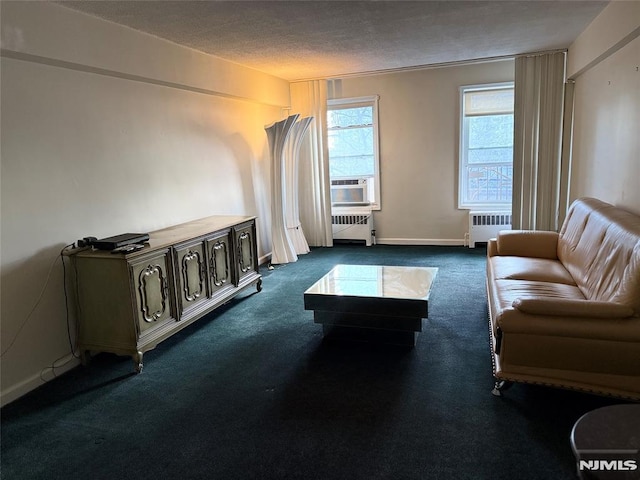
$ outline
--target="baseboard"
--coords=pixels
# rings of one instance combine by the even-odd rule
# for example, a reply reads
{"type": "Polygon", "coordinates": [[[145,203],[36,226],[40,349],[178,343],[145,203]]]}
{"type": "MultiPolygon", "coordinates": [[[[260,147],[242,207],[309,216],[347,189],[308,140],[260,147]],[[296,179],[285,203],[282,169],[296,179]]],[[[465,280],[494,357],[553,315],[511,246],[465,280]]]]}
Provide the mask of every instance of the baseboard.
{"type": "Polygon", "coordinates": [[[413,245],[436,246],[465,246],[466,244],[465,239],[420,239],[398,238],[376,238],[376,244],[393,245],[413,245]]]}
{"type": "Polygon", "coordinates": [[[30,377],[15,385],[8,388],[0,393],[0,407],[3,407],[44,384],[56,377],[70,370],[80,364],[80,360],[69,354],[55,362],[57,365],[55,369],[55,377],[51,373],[52,371],[50,367],[45,367],[41,372],[30,377]]]}
{"type": "Polygon", "coordinates": [[[272,252],[270,252],[265,255],[259,257],[258,262],[260,266],[264,266],[268,264],[271,260],[272,254],[272,252]]]}

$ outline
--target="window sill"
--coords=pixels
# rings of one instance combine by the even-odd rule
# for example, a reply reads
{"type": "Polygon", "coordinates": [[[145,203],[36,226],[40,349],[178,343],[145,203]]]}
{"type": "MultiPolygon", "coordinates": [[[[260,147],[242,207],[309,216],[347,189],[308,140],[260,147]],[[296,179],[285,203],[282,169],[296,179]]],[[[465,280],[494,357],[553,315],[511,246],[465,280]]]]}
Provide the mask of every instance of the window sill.
{"type": "Polygon", "coordinates": [[[498,212],[511,213],[512,209],[512,205],[492,204],[479,204],[477,205],[459,205],[458,208],[460,210],[467,210],[475,212],[498,212]]]}

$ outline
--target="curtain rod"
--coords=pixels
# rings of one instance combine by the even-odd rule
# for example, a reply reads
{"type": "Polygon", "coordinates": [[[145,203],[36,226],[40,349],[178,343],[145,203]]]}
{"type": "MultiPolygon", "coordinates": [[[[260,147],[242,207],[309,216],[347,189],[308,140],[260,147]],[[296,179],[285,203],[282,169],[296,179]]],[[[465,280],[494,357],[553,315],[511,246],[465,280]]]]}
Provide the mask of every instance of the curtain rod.
{"type": "Polygon", "coordinates": [[[567,53],[568,49],[566,48],[564,49],[560,49],[544,51],[537,52],[531,53],[520,54],[515,56],[514,58],[529,58],[558,53],[567,53]]]}
{"type": "Polygon", "coordinates": [[[292,83],[316,80],[336,80],[348,78],[387,74],[430,69],[469,65],[480,63],[487,63],[500,61],[513,60],[518,57],[537,56],[553,53],[568,52],[567,48],[559,49],[526,53],[487,57],[483,57],[474,59],[437,63],[377,70],[362,72],[342,74],[338,74],[325,77],[319,77],[293,80],[289,81],[292,83]]]}

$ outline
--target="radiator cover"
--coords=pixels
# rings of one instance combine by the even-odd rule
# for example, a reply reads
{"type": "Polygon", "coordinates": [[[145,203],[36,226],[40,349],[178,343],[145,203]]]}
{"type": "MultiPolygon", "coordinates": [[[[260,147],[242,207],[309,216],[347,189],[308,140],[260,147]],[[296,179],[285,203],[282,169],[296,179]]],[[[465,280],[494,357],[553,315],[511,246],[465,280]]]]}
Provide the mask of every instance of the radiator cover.
{"type": "Polygon", "coordinates": [[[373,216],[370,207],[334,207],[332,210],[332,231],[334,240],[363,240],[367,246],[371,246],[374,241],[374,235],[373,216]]]}
{"type": "Polygon", "coordinates": [[[512,227],[512,219],[511,212],[497,212],[469,212],[469,248],[475,248],[475,244],[479,242],[488,242],[491,238],[495,238],[500,230],[510,230],[512,227]]]}

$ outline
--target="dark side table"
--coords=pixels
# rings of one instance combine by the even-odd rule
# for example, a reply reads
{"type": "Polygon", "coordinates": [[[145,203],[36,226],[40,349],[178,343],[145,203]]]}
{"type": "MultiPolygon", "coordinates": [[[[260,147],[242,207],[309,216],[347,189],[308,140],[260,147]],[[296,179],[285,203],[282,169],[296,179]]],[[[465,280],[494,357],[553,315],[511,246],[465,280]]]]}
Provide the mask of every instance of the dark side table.
{"type": "Polygon", "coordinates": [[[624,404],[604,407],[589,412],[582,416],[575,424],[571,433],[571,445],[576,459],[578,474],[578,478],[585,480],[599,479],[623,480],[640,479],[640,404],[624,404]]]}

